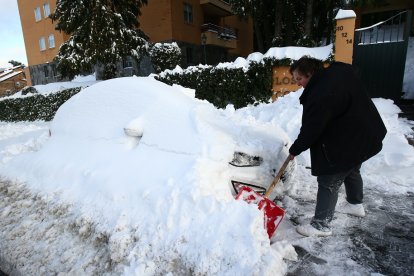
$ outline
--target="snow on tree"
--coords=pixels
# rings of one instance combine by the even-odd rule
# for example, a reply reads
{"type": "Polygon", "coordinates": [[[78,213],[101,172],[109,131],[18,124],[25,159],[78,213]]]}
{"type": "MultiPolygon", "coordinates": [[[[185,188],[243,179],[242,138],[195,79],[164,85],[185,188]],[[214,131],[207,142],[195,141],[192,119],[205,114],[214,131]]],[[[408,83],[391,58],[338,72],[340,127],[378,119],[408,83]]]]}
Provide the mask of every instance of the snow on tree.
{"type": "Polygon", "coordinates": [[[334,15],[340,7],[344,9],[350,8],[357,3],[376,2],[381,0],[308,0],[304,1],[282,0],[228,0],[234,13],[243,18],[250,18],[253,23],[255,38],[258,51],[264,53],[271,47],[295,46],[302,46],[313,47],[320,44],[324,40],[330,43],[335,24],[334,15]]]}
{"type": "Polygon", "coordinates": [[[96,64],[100,64],[104,65],[104,78],[111,78],[115,77],[115,70],[117,62],[127,56],[131,56],[139,60],[143,53],[147,51],[148,46],[147,37],[139,28],[138,16],[141,15],[140,9],[145,4],[147,4],[147,0],[58,0],[55,11],[51,16],[52,20],[57,22],[55,29],[70,35],[69,39],[61,45],[58,55],[55,59],[58,71],[65,77],[73,78],[76,75],[86,71],[91,71],[96,64]]]}

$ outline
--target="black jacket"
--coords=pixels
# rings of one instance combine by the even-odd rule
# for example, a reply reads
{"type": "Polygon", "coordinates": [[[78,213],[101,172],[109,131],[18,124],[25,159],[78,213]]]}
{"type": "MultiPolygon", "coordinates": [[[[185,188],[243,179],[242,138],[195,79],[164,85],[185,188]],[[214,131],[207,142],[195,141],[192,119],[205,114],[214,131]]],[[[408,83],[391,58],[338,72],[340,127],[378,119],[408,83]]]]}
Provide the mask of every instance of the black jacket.
{"type": "Polygon", "coordinates": [[[376,154],[382,149],[382,141],[387,131],[383,122],[374,104],[367,94],[362,82],[356,75],[351,65],[339,62],[335,62],[328,67],[314,74],[309,81],[300,98],[300,102],[303,106],[302,125],[298,137],[289,150],[292,155],[296,156],[310,148],[312,171],[314,176],[339,173],[355,167],[376,154]]]}

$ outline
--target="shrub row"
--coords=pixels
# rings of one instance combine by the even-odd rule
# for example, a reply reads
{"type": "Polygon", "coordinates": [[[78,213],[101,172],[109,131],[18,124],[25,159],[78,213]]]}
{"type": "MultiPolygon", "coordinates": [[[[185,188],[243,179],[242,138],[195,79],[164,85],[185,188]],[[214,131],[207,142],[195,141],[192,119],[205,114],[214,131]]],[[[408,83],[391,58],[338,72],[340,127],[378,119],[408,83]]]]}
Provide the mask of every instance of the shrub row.
{"type": "Polygon", "coordinates": [[[5,99],[0,101],[0,121],[7,121],[11,122],[22,121],[32,121],[41,120],[48,121],[52,120],[56,112],[61,105],[74,95],[78,93],[82,88],[80,86],[75,88],[66,89],[59,92],[46,95],[38,94],[34,94],[26,97],[5,99]]]}
{"type": "Polygon", "coordinates": [[[173,71],[166,71],[155,77],[157,79],[168,84],[178,84],[188,88],[195,89],[196,98],[205,99],[219,108],[224,108],[229,104],[233,104],[235,108],[239,108],[244,107],[250,104],[256,104],[260,102],[268,102],[272,95],[272,68],[275,66],[288,66],[292,63],[290,59],[285,59],[277,60],[273,58],[265,58],[260,62],[251,61],[248,68],[222,68],[202,65],[189,67],[181,72],[173,71]]]}

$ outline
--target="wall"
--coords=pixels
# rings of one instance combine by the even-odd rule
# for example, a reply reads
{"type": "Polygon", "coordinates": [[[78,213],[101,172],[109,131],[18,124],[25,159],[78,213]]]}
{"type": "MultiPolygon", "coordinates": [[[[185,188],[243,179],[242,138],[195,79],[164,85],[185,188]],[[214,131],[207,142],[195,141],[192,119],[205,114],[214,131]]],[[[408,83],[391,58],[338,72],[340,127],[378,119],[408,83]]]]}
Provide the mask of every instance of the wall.
{"type": "Polygon", "coordinates": [[[153,5],[147,5],[143,6],[141,10],[142,14],[139,18],[140,28],[150,37],[150,41],[154,43],[154,42],[170,40],[172,39],[172,29],[171,6],[171,0],[157,0],[157,6],[153,5]]]}
{"type": "Polygon", "coordinates": [[[29,66],[47,63],[52,61],[55,56],[57,55],[59,47],[68,37],[54,29],[54,25],[49,18],[44,18],[43,7],[43,3],[49,3],[51,13],[56,8],[56,1],[54,0],[47,1],[43,0],[18,0],[18,5],[22,27],[28,63],[29,66]],[[48,36],[54,33],[55,41],[55,48],[49,48],[48,41],[48,36]],[[40,21],[36,22],[34,11],[36,7],[40,7],[42,17],[40,21]],[[40,51],[39,40],[41,37],[45,37],[46,46],[46,50],[40,51]]]}
{"type": "Polygon", "coordinates": [[[253,24],[251,20],[243,21],[245,20],[240,21],[236,15],[224,18],[224,24],[232,27],[236,29],[237,39],[237,48],[229,51],[232,54],[241,56],[246,57],[253,52],[253,24]]]}

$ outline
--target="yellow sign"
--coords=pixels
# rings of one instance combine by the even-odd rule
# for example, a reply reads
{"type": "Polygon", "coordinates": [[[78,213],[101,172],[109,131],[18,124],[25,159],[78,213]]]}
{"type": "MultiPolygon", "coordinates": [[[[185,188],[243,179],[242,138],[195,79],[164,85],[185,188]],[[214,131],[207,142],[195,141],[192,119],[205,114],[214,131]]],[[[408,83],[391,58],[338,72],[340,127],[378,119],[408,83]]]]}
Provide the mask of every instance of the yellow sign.
{"type": "Polygon", "coordinates": [[[354,38],[355,18],[346,18],[344,19],[338,19],[337,22],[335,32],[336,30],[335,53],[335,60],[350,64],[352,64],[353,49],[354,43],[354,38]]]}
{"type": "Polygon", "coordinates": [[[278,97],[283,96],[293,91],[295,91],[299,89],[300,88],[297,84],[293,77],[289,72],[289,67],[287,66],[283,66],[279,67],[274,67],[273,70],[273,78],[272,88],[273,94],[272,98],[274,102],[278,97]]]}

